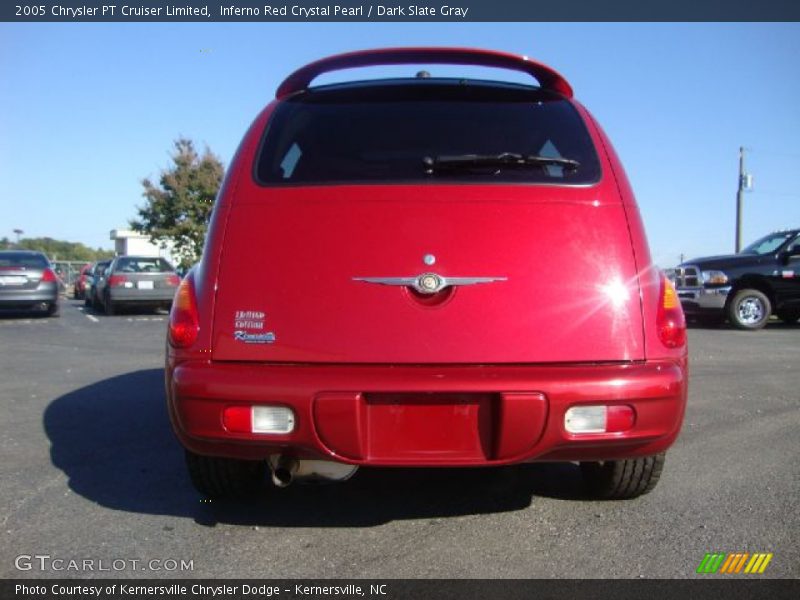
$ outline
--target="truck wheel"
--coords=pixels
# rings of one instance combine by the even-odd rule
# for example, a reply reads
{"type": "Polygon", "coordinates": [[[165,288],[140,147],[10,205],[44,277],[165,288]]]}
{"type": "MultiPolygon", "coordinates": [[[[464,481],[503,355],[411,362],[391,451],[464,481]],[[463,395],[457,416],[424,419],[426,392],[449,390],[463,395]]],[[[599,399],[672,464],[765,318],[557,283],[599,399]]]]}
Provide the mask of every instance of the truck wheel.
{"type": "Polygon", "coordinates": [[[793,324],[797,322],[800,317],[800,309],[785,309],[776,312],[777,316],[784,322],[788,324],[793,324]]]}
{"type": "Polygon", "coordinates": [[[185,456],[190,478],[194,486],[200,493],[213,498],[242,498],[254,495],[263,485],[266,480],[267,468],[267,461],[255,461],[198,455],[186,449],[185,456]]]}
{"type": "Polygon", "coordinates": [[[735,294],[728,306],[728,317],[732,325],[738,329],[749,330],[757,330],[763,328],[766,324],[769,318],[771,311],[771,304],[767,296],[758,290],[752,289],[742,289],[735,294]]]}
{"type": "Polygon", "coordinates": [[[588,494],[593,498],[610,500],[631,499],[650,492],[656,485],[660,477],[665,460],[665,452],[657,455],[643,458],[598,462],[585,462],[579,463],[588,494]]]}

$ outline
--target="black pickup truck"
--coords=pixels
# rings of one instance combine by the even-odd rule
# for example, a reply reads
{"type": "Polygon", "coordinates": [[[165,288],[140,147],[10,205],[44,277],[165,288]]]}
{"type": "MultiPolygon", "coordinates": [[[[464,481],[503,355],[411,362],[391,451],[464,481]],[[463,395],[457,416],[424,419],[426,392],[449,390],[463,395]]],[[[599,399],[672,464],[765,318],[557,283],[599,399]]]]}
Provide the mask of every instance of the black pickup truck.
{"type": "Polygon", "coordinates": [[[800,229],[791,229],[770,234],[756,241],[737,254],[699,258],[685,262],[672,270],[670,274],[687,317],[694,317],[708,322],[721,321],[727,318],[734,327],[747,330],[755,330],[764,327],[772,313],[787,323],[793,323],[800,319],[800,229]]]}

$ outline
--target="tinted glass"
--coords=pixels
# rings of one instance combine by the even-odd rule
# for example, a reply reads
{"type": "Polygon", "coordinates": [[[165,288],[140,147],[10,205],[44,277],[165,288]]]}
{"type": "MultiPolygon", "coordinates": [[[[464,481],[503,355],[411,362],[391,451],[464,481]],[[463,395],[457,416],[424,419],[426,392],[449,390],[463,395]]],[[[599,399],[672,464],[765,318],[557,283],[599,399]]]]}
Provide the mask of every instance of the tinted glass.
{"type": "Polygon", "coordinates": [[[743,249],[741,252],[747,254],[756,254],[760,255],[769,254],[777,251],[784,243],[796,234],[793,232],[781,232],[768,235],[760,239],[743,249]]]}
{"type": "Polygon", "coordinates": [[[174,271],[173,267],[163,258],[153,257],[122,257],[118,259],[114,272],[123,273],[166,273],[174,271]]]}
{"type": "Polygon", "coordinates": [[[44,269],[50,266],[45,256],[38,254],[16,253],[0,253],[0,269],[12,269],[16,268],[33,269],[44,269]]]}
{"type": "Polygon", "coordinates": [[[448,181],[582,184],[596,182],[600,176],[599,163],[589,134],[580,116],[569,102],[555,95],[530,88],[425,83],[321,90],[299,95],[278,105],[269,125],[256,168],[256,179],[265,185],[302,184],[448,181]],[[576,160],[580,166],[574,170],[554,165],[444,169],[426,174],[425,157],[476,155],[498,155],[504,153],[576,160]]]}

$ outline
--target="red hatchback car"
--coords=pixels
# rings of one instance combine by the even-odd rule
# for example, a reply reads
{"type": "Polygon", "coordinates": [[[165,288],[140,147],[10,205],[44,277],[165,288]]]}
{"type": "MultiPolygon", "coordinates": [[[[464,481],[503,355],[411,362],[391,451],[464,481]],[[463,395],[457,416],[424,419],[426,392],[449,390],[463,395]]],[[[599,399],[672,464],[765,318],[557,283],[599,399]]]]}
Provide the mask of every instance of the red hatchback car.
{"type": "Polygon", "coordinates": [[[87,283],[91,275],[91,271],[95,263],[85,265],[81,268],[78,276],[75,280],[73,288],[73,294],[75,299],[83,299],[86,297],[87,289],[87,283]]]}
{"type": "Polygon", "coordinates": [[[634,195],[608,138],[559,73],[526,57],[472,49],[404,48],[358,52],[322,59],[290,74],[247,132],[229,168],[215,205],[202,260],[181,283],[170,314],[165,385],[173,428],[185,449],[191,480],[204,495],[223,496],[254,491],[268,478],[281,487],[296,479],[344,480],[360,466],[495,466],[538,461],[580,462],[590,496],[627,499],[650,491],[659,479],[666,451],[680,432],[687,395],[687,352],[684,316],[672,285],[652,263],[634,195]],[[394,64],[454,64],[505,68],[531,75],[539,85],[429,76],[309,86],[318,75],[345,68],[394,64]]]}

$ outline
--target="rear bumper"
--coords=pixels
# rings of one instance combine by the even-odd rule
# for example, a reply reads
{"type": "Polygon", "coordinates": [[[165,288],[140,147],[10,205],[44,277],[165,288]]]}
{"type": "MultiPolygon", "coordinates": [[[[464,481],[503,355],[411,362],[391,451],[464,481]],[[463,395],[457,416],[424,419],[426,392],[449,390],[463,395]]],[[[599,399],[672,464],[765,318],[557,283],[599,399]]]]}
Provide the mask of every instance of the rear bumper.
{"type": "Polygon", "coordinates": [[[173,300],[176,288],[168,288],[148,290],[132,289],[120,288],[117,287],[108,289],[108,293],[112,302],[123,304],[150,304],[154,305],[163,304],[167,304],[173,300]]]}
{"type": "Polygon", "coordinates": [[[686,364],[667,361],[612,365],[557,366],[390,366],[223,364],[204,361],[193,361],[167,365],[166,378],[168,404],[173,427],[182,445],[199,454],[257,459],[278,453],[306,459],[325,459],[360,465],[431,466],[459,466],[498,465],[537,461],[607,460],[652,455],[667,449],[675,440],[682,424],[687,392],[686,364]],[[570,407],[582,404],[627,404],[637,413],[633,427],[623,432],[574,435],[564,430],[564,414],[570,407]],[[225,407],[270,404],[290,407],[295,413],[295,429],[289,434],[253,434],[228,431],[223,424],[222,412],[225,407]]]}
{"type": "Polygon", "coordinates": [[[0,309],[23,309],[30,308],[43,303],[55,304],[58,300],[59,294],[58,285],[54,282],[46,282],[41,284],[35,289],[30,289],[26,290],[7,287],[0,288],[0,309]]]}

